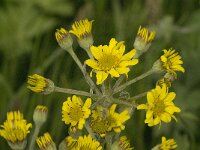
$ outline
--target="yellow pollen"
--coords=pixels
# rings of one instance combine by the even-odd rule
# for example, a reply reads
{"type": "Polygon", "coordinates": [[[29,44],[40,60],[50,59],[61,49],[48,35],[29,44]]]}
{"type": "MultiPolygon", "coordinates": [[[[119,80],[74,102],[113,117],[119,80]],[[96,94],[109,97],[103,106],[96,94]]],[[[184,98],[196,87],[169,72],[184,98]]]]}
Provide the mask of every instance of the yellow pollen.
{"type": "Polygon", "coordinates": [[[69,114],[72,120],[76,121],[80,121],[78,120],[83,117],[83,113],[81,107],[80,106],[76,106],[73,110],[72,108],[69,114]]]}
{"type": "Polygon", "coordinates": [[[107,54],[103,54],[105,55],[99,59],[99,64],[102,68],[104,70],[108,70],[106,71],[110,70],[110,69],[115,67],[119,62],[119,58],[116,56],[114,56],[110,54],[111,55],[107,54]]]}
{"type": "Polygon", "coordinates": [[[159,115],[163,113],[165,110],[165,106],[164,102],[160,100],[156,100],[155,102],[154,111],[155,115],[159,115]]]}

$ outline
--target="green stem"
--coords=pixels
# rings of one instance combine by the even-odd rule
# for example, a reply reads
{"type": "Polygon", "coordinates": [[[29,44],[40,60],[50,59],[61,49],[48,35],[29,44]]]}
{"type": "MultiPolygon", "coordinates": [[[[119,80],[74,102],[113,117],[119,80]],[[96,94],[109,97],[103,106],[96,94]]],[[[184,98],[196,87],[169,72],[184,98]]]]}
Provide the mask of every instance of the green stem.
{"type": "Polygon", "coordinates": [[[84,96],[91,97],[95,97],[95,94],[87,93],[89,92],[82,91],[71,89],[56,87],[55,86],[54,92],[66,93],[67,94],[72,94],[84,96]]]}
{"type": "Polygon", "coordinates": [[[155,71],[151,69],[150,70],[143,74],[125,83],[115,89],[114,90],[113,94],[115,94],[123,90],[128,86],[146,77],[154,73],[155,71]]]}
{"type": "Polygon", "coordinates": [[[141,93],[137,95],[130,98],[131,101],[134,100],[141,98],[145,96],[146,96],[148,91],[141,93]]]}
{"type": "Polygon", "coordinates": [[[105,138],[106,142],[106,150],[111,150],[112,142],[112,136],[111,135],[107,135],[105,138]]]}
{"type": "Polygon", "coordinates": [[[29,150],[33,150],[35,145],[35,142],[40,130],[41,126],[42,125],[37,125],[37,123],[33,134],[29,148],[29,150]]]}
{"type": "Polygon", "coordinates": [[[69,51],[69,53],[72,57],[80,69],[84,76],[87,82],[92,89],[95,90],[95,91],[99,96],[101,93],[97,87],[87,73],[82,64],[77,56],[74,52],[71,46],[67,51],[68,53],[69,51]]]}

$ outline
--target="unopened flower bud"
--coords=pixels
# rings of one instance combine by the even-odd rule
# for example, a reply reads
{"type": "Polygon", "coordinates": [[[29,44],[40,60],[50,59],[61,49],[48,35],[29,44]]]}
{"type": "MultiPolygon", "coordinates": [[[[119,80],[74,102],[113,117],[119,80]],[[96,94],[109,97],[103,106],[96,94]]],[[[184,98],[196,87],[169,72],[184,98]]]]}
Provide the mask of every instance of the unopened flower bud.
{"type": "Polygon", "coordinates": [[[134,43],[134,47],[137,51],[137,55],[138,57],[143,53],[147,51],[151,45],[151,42],[154,40],[156,33],[155,31],[149,31],[147,28],[139,26],[141,27],[138,30],[137,36],[134,43]]]}
{"type": "Polygon", "coordinates": [[[35,109],[33,114],[33,118],[34,122],[38,125],[42,125],[45,121],[46,122],[48,114],[48,110],[46,106],[38,105],[35,109]]]}
{"type": "Polygon", "coordinates": [[[56,146],[51,137],[49,133],[46,133],[42,136],[37,138],[36,141],[38,145],[41,150],[57,150],[56,147],[56,146]]]}
{"type": "Polygon", "coordinates": [[[72,30],[68,31],[73,34],[78,38],[78,42],[81,48],[82,47],[85,51],[86,49],[86,51],[90,57],[92,56],[90,50],[90,46],[94,45],[93,44],[93,40],[92,33],[91,34],[93,20],[91,21],[90,21],[87,19],[83,20],[77,21],[72,25],[72,30]]]}
{"type": "Polygon", "coordinates": [[[111,150],[133,150],[133,147],[130,146],[130,142],[128,140],[126,136],[121,136],[123,137],[120,137],[119,141],[114,142],[111,147],[111,150]]]}
{"type": "Polygon", "coordinates": [[[72,47],[73,41],[68,31],[63,28],[59,29],[57,29],[56,33],[55,31],[55,36],[58,43],[60,47],[66,50],[68,50],[72,47]]]}
{"type": "Polygon", "coordinates": [[[55,87],[53,81],[52,81],[49,79],[44,78],[44,77],[37,74],[32,75],[28,76],[28,80],[27,82],[28,84],[27,88],[37,93],[49,94],[53,92],[55,87]]]}

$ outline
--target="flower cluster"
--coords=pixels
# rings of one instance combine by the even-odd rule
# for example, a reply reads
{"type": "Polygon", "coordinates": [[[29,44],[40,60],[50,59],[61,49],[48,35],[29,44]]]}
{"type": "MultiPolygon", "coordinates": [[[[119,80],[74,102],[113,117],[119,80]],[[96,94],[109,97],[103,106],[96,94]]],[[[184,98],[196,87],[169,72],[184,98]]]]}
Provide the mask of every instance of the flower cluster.
{"type": "MultiPolygon", "coordinates": [[[[37,74],[28,76],[28,89],[34,92],[42,94],[50,94],[54,92],[60,92],[72,95],[67,97],[61,108],[62,120],[65,124],[69,126],[67,136],[59,145],[59,150],[101,150],[105,149],[114,150],[131,150],[133,149],[127,137],[120,135],[122,130],[125,130],[125,123],[129,120],[136,110],[146,109],[146,119],[143,121],[150,127],[158,125],[161,126],[161,122],[169,123],[173,119],[177,121],[175,114],[181,112],[181,109],[175,105],[174,100],[176,96],[176,92],[169,92],[169,88],[172,86],[172,82],[177,78],[177,72],[186,72],[182,66],[183,62],[179,53],[172,49],[168,50],[164,49],[164,54],[155,62],[150,70],[133,79],[128,76],[128,73],[133,70],[133,66],[138,64],[140,55],[146,52],[149,48],[156,35],[155,31],[151,31],[144,27],[139,28],[133,47],[125,53],[126,48],[124,40],[118,42],[115,38],[111,38],[108,45],[93,45],[92,26],[93,21],[86,20],[77,21],[73,24],[70,31],[63,28],[58,29],[54,35],[60,47],[70,54],[81,71],[89,87],[90,91],[83,91],[67,88],[62,88],[55,85],[53,81],[37,74]],[[155,73],[165,73],[156,83],[156,87],[136,96],[131,97],[131,93],[122,91],[137,81],[155,73]],[[70,34],[76,35],[78,44],[87,52],[88,58],[82,62],[73,49],[73,40],[70,34]],[[147,95],[147,101],[142,104],[137,103],[136,99],[143,97],[147,95]],[[117,96],[122,94],[127,93],[128,96],[117,96]],[[82,99],[82,96],[86,97],[86,100],[82,99]],[[92,78],[95,73],[96,79],[92,78]],[[123,82],[126,76],[127,81],[123,82]]],[[[24,142],[32,124],[27,124],[20,112],[9,112],[5,123],[1,126],[0,135],[6,139],[11,147],[16,144],[23,143],[24,146],[16,149],[24,149],[26,144],[24,142]]],[[[48,110],[46,106],[38,105],[34,110],[33,118],[35,125],[35,130],[29,148],[33,150],[35,140],[41,150],[57,150],[56,146],[49,133],[45,133],[42,137],[37,137],[41,126],[47,121],[48,110]]],[[[173,139],[166,140],[163,136],[162,143],[154,147],[153,150],[171,150],[178,147],[173,139]]]]}

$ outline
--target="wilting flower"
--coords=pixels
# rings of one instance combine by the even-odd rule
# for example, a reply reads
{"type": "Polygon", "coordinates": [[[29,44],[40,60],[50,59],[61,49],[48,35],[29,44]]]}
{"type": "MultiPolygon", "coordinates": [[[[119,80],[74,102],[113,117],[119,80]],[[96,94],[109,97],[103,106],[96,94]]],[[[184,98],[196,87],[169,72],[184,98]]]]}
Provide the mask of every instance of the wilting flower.
{"type": "Polygon", "coordinates": [[[55,36],[57,41],[61,48],[65,49],[66,50],[67,50],[72,46],[73,42],[73,41],[69,33],[66,29],[62,28],[58,29],[57,30],[55,33],[55,36]]]}
{"type": "Polygon", "coordinates": [[[68,142],[70,143],[77,143],[70,149],[73,150],[102,150],[102,147],[99,142],[93,139],[92,138],[89,134],[88,136],[84,135],[86,136],[79,136],[77,140],[75,140],[72,138],[68,138],[68,142]],[[71,142],[70,141],[71,139],[71,142]]]}
{"type": "Polygon", "coordinates": [[[125,129],[125,124],[124,126],[125,120],[126,122],[129,118],[130,120],[130,117],[127,110],[122,111],[124,112],[119,113],[115,112],[115,110],[117,106],[116,104],[113,104],[107,112],[106,117],[107,122],[108,120],[108,131],[111,131],[112,129],[117,133],[122,132],[120,131],[125,129]]]}
{"type": "Polygon", "coordinates": [[[29,75],[28,78],[28,82],[27,80],[28,85],[27,88],[34,92],[39,93],[49,94],[50,93],[54,91],[54,84],[51,80],[44,78],[44,77],[37,74],[32,74],[34,75],[29,75]]]}
{"type": "Polygon", "coordinates": [[[90,36],[91,36],[92,24],[93,21],[90,21],[87,19],[83,20],[77,21],[72,25],[72,30],[68,31],[78,37],[79,40],[83,40],[82,39],[87,37],[90,36]]]}
{"type": "Polygon", "coordinates": [[[182,62],[181,57],[175,50],[171,49],[168,50],[164,49],[163,52],[164,50],[164,54],[160,57],[160,61],[164,70],[167,72],[174,74],[175,78],[176,76],[176,72],[179,71],[184,73],[185,71],[186,70],[182,67],[183,61],[182,62]]]}
{"type": "Polygon", "coordinates": [[[62,120],[67,124],[71,124],[71,126],[78,126],[78,129],[82,129],[84,124],[85,124],[85,119],[86,119],[90,116],[91,112],[90,108],[91,104],[91,98],[87,98],[84,104],[80,97],[78,97],[74,95],[72,98],[70,97],[67,98],[67,101],[64,102],[62,108],[62,120]]]}
{"type": "Polygon", "coordinates": [[[33,115],[33,119],[36,124],[40,125],[44,123],[47,119],[48,110],[46,106],[38,105],[37,105],[34,111],[33,115]]]}
{"type": "Polygon", "coordinates": [[[130,70],[128,66],[132,66],[137,64],[138,63],[138,59],[133,59],[134,56],[136,51],[135,50],[131,50],[131,51],[124,55],[123,55],[125,51],[125,46],[122,41],[118,43],[113,37],[110,41],[109,45],[105,45],[103,46],[101,45],[97,47],[95,46],[91,46],[91,50],[90,48],[92,54],[96,60],[92,59],[90,59],[86,60],[86,64],[91,67],[96,74],[97,82],[97,84],[100,84],[106,80],[109,74],[112,76],[110,77],[118,77],[122,74],[126,74],[127,75],[130,70]]]}
{"type": "Polygon", "coordinates": [[[152,41],[154,40],[156,33],[155,31],[149,31],[147,28],[143,27],[140,26],[138,30],[138,31],[136,39],[134,43],[134,47],[138,50],[142,51],[146,51],[150,46],[152,41]]]}
{"type": "Polygon", "coordinates": [[[170,139],[166,140],[166,137],[162,137],[162,142],[159,146],[159,150],[173,150],[177,148],[177,145],[174,139],[170,139]]]}
{"type": "Polygon", "coordinates": [[[27,121],[23,119],[23,114],[18,111],[14,111],[13,113],[12,111],[7,113],[7,119],[1,127],[4,128],[0,130],[0,136],[1,136],[7,140],[9,144],[12,148],[14,147],[20,149],[21,149],[25,148],[26,144],[26,138],[28,133],[30,133],[29,128],[33,127],[32,126],[32,124],[30,123],[27,124],[27,121]]]}
{"type": "Polygon", "coordinates": [[[175,112],[179,112],[181,111],[180,108],[176,107],[174,103],[172,102],[174,99],[176,95],[174,92],[172,92],[168,93],[168,89],[165,84],[162,87],[158,86],[156,86],[156,88],[147,93],[147,104],[142,104],[137,107],[137,109],[145,109],[147,110],[146,115],[145,123],[148,123],[148,126],[153,126],[159,124],[161,124],[161,121],[168,123],[171,121],[171,117],[175,119],[176,120],[175,116],[173,115],[175,112]]]}
{"type": "Polygon", "coordinates": [[[36,141],[38,145],[41,150],[56,150],[56,148],[55,144],[52,139],[49,133],[46,133],[42,136],[37,138],[36,141]]]}

